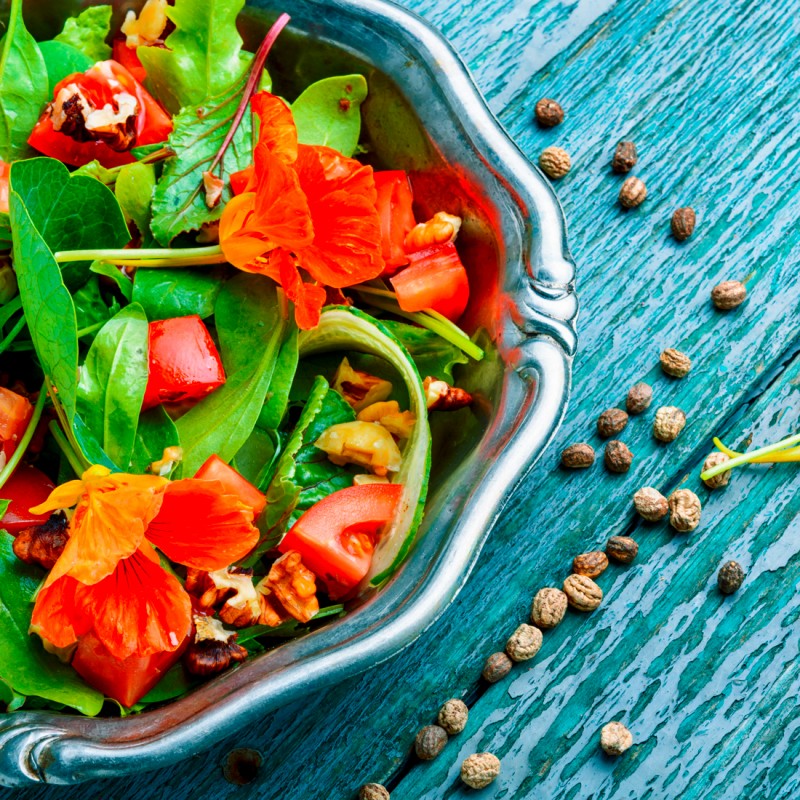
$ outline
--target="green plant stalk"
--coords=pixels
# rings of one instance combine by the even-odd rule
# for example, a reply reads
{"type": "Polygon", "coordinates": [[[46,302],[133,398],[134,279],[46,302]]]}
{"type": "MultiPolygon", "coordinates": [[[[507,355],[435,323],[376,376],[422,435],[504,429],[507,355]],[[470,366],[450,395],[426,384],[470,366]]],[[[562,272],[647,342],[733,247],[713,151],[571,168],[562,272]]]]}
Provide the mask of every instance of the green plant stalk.
{"type": "Polygon", "coordinates": [[[6,482],[13,473],[23,456],[35,432],[42,414],[47,397],[47,392],[44,384],[41,389],[30,420],[23,435],[18,444],[14,452],[7,462],[5,466],[0,472],[0,487],[4,486],[6,482]]]}
{"type": "MultiPolygon", "coordinates": [[[[17,352],[22,352],[35,350],[32,341],[25,341],[18,343],[12,344],[9,348],[10,351],[17,352]]],[[[105,325],[106,321],[103,321],[83,329],[78,329],[77,334],[78,338],[81,338],[97,331],[105,325]]]]}
{"type": "Polygon", "coordinates": [[[56,443],[61,450],[76,475],[80,477],[84,470],[78,457],[57,422],[54,420],[49,423],[48,427],[56,443]]]}
{"type": "MultiPolygon", "coordinates": [[[[56,388],[46,375],[45,380],[60,426],[61,433],[65,436],[69,446],[75,455],[80,466],[77,472],[78,476],[92,465],[83,457],[81,449],[77,444],[72,434],[70,423],[66,416],[63,408],[58,400],[56,388]]],[[[76,465],[71,462],[73,469],[76,465]]]]}
{"type": "Polygon", "coordinates": [[[0,354],[6,351],[26,325],[26,320],[24,314],[17,322],[9,333],[0,343],[0,354]]]}
{"type": "Polygon", "coordinates": [[[142,268],[180,268],[184,267],[189,268],[207,265],[216,265],[228,262],[224,255],[210,255],[203,257],[185,258],[179,257],[159,259],[134,260],[117,259],[111,260],[105,259],[99,263],[109,263],[119,266],[142,268]]]}
{"type": "Polygon", "coordinates": [[[788,448],[795,445],[800,444],[800,434],[796,434],[778,442],[740,455],[714,467],[706,471],[701,474],[701,480],[706,480],[740,465],[751,462],[756,458],[788,448]]]}
{"type": "Polygon", "coordinates": [[[136,265],[141,265],[141,261],[149,259],[156,260],[201,258],[215,256],[223,256],[222,249],[219,245],[211,245],[202,247],[190,248],[170,248],[110,249],[59,251],[53,255],[57,263],[65,263],[77,261],[109,261],[116,264],[122,261],[135,262],[136,265]]]}

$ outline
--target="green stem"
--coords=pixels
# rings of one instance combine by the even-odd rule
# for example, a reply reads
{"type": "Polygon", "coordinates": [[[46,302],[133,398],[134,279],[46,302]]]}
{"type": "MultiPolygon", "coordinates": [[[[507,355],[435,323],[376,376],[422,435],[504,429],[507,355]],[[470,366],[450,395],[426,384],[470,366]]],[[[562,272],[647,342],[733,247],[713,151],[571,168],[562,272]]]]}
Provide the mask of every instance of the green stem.
{"type": "Polygon", "coordinates": [[[754,458],[781,450],[800,443],[800,434],[796,434],[781,441],[738,456],[720,464],[706,471],[701,474],[701,480],[706,480],[735,467],[749,462],[754,458]]]}
{"type": "Polygon", "coordinates": [[[30,442],[35,432],[42,414],[47,397],[47,392],[44,384],[41,389],[30,420],[23,435],[18,444],[14,452],[7,462],[5,466],[0,472],[0,487],[4,486],[6,482],[16,468],[25,453],[30,442]]]}
{"type": "Polygon", "coordinates": [[[24,314],[17,322],[9,333],[0,343],[0,354],[6,351],[25,326],[26,322],[24,314]]]}
{"type": "MultiPolygon", "coordinates": [[[[35,350],[32,341],[23,341],[25,342],[15,343],[10,346],[9,350],[13,352],[22,352],[35,350]]],[[[77,336],[79,339],[97,331],[105,325],[107,321],[103,321],[77,331],[77,336]]]]}
{"type": "Polygon", "coordinates": [[[49,423],[49,429],[56,443],[61,450],[77,477],[80,477],[84,470],[79,458],[76,455],[67,438],[55,420],[49,423]]]}
{"type": "Polygon", "coordinates": [[[109,249],[60,251],[53,254],[57,263],[65,263],[77,261],[111,261],[115,263],[119,260],[139,262],[148,259],[165,259],[172,258],[183,259],[208,257],[214,255],[222,255],[222,248],[218,245],[212,245],[203,247],[189,248],[109,249]]]}
{"type": "Polygon", "coordinates": [[[100,263],[112,263],[118,266],[127,266],[139,268],[178,268],[185,267],[189,268],[198,266],[222,264],[227,262],[226,256],[222,255],[211,254],[207,256],[188,258],[177,257],[171,258],[139,260],[114,259],[113,261],[106,259],[100,263]]]}

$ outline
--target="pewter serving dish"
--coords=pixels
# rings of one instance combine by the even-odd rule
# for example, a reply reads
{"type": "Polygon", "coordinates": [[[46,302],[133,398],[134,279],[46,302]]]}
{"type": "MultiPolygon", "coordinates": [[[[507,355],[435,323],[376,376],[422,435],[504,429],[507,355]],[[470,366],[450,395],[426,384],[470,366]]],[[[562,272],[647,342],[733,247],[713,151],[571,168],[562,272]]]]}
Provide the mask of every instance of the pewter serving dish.
{"type": "MultiPolygon", "coordinates": [[[[280,10],[292,14],[292,24],[270,57],[275,91],[290,99],[308,82],[329,75],[363,72],[369,81],[370,97],[364,107],[364,129],[375,166],[407,169],[412,175],[420,220],[441,209],[464,216],[460,247],[471,276],[472,298],[464,323],[467,330],[486,330],[487,358],[467,375],[466,384],[479,396],[477,419],[464,439],[436,453],[427,513],[416,545],[405,565],[381,591],[360,600],[345,617],[259,656],[164,707],[122,719],[93,719],[49,713],[23,711],[0,716],[0,782],[8,787],[40,783],[67,784],[157,768],[189,756],[256,722],[272,709],[376,665],[412,642],[443,610],[460,589],[507,497],[551,439],[567,406],[577,307],[561,209],[548,183],[511,142],[487,108],[462,62],[443,38],[418,17],[384,0],[296,0],[278,8],[273,1],[249,3],[241,28],[251,50],[280,10]]],[[[26,21],[38,39],[50,37],[80,4],[67,0],[43,0],[26,4],[26,21]]],[[[120,12],[137,4],[116,3],[120,12]]]]}

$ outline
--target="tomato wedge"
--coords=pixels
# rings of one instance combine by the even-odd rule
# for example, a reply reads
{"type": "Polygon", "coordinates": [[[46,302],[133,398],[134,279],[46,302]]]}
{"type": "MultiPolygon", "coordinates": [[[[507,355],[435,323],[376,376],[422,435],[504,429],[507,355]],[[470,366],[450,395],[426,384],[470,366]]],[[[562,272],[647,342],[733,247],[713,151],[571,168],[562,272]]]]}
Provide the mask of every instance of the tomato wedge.
{"type": "Polygon", "coordinates": [[[218,456],[214,454],[199,468],[194,477],[201,480],[211,480],[219,482],[228,493],[238,496],[243,503],[253,509],[255,515],[258,516],[264,509],[266,505],[266,496],[232,467],[226,463],[218,456]]]}
{"type": "Polygon", "coordinates": [[[5,213],[9,213],[9,186],[10,164],[0,160],[0,212],[5,213]]]}
{"type": "Polygon", "coordinates": [[[144,83],[147,76],[146,71],[137,53],[137,48],[128,47],[126,37],[122,37],[113,39],[112,48],[112,59],[125,68],[140,84],[144,83]]]}
{"type": "Polygon", "coordinates": [[[2,442],[2,451],[7,460],[13,454],[27,427],[33,413],[33,407],[28,399],[4,387],[0,387],[0,442],[2,442]]]}
{"type": "Polygon", "coordinates": [[[405,254],[404,243],[406,235],[416,224],[412,208],[413,196],[407,173],[400,170],[374,172],[374,177],[377,194],[376,206],[380,220],[382,244],[382,254],[387,268],[384,274],[392,274],[400,267],[409,263],[409,257],[405,254]]]}
{"type": "Polygon", "coordinates": [[[454,322],[463,314],[469,299],[469,283],[466,271],[452,242],[448,242],[408,255],[410,265],[390,279],[397,296],[398,303],[403,310],[411,312],[433,309],[454,322]]]}
{"type": "Polygon", "coordinates": [[[300,517],[283,539],[278,548],[283,554],[293,550],[300,553],[303,562],[324,584],[331,599],[340,599],[354,589],[368,573],[376,540],[383,526],[394,518],[403,495],[403,486],[399,484],[366,484],[346,488],[333,493],[310,508],[300,517]]]}
{"type": "Polygon", "coordinates": [[[10,499],[10,504],[0,523],[0,528],[5,530],[14,535],[29,527],[42,524],[49,519],[50,513],[40,515],[32,514],[29,509],[43,503],[54,489],[55,485],[48,476],[33,466],[27,465],[20,465],[7,481],[0,491],[0,496],[6,499],[10,499]]]}

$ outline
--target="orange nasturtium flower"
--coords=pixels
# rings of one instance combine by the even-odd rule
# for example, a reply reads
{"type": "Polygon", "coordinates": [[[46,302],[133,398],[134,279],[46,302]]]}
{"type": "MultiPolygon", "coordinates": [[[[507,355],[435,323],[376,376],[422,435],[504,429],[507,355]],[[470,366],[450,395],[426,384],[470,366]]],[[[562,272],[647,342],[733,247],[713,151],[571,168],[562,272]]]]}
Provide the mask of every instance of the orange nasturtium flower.
{"type": "Polygon", "coordinates": [[[327,147],[298,144],[296,128],[290,110],[281,99],[265,91],[253,96],[251,107],[260,120],[259,139],[254,151],[254,165],[231,177],[234,187],[245,190],[226,205],[220,223],[220,244],[227,259],[239,269],[268,275],[280,284],[294,304],[298,325],[305,329],[315,327],[326,298],[325,286],[339,289],[377,277],[384,270],[379,219],[376,207],[376,192],[372,169],[327,147]]]}
{"type": "Polygon", "coordinates": [[[114,473],[101,466],[93,466],[78,479],[56,488],[45,502],[35,508],[34,513],[45,513],[76,506],[69,525],[69,540],[37,596],[30,629],[56,648],[70,648],[83,635],[92,631],[117,659],[176,650],[190,630],[192,613],[190,597],[177,579],[162,567],[154,546],[175,562],[207,571],[220,569],[243,557],[257,543],[258,531],[253,525],[253,510],[225,491],[220,482],[188,479],[171,482],[159,476],[114,473]]]}

